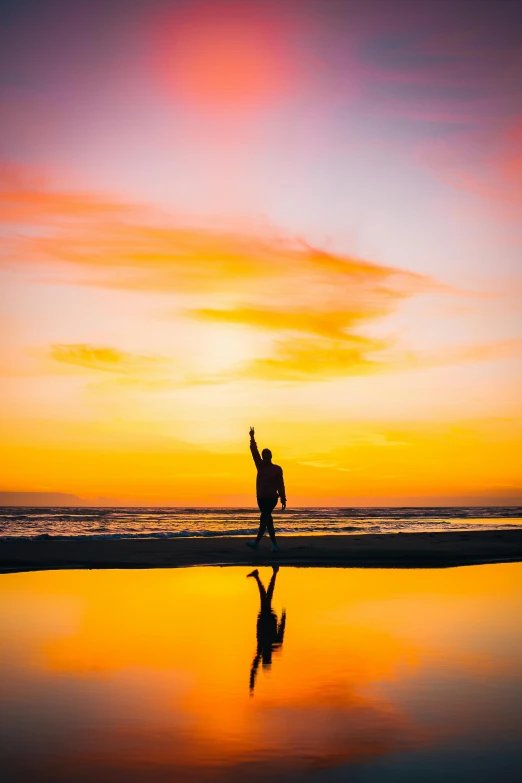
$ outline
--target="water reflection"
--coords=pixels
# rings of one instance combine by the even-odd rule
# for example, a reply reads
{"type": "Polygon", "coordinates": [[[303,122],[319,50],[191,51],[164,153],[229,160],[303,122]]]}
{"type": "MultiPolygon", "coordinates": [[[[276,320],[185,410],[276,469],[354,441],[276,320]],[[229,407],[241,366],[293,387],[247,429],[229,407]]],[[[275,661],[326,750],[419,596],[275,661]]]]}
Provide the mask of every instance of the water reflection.
{"type": "Polygon", "coordinates": [[[0,765],[2,780],[62,783],[189,781],[285,781],[397,780],[403,783],[444,779],[464,781],[517,780],[521,764],[522,710],[522,563],[439,570],[334,569],[262,568],[248,580],[246,568],[215,568],[27,573],[0,575],[0,765]],[[252,699],[247,686],[248,668],[256,696],[252,699]],[[292,620],[285,633],[285,606],[292,620]],[[274,661],[268,674],[262,665],[274,661]]]}
{"type": "Polygon", "coordinates": [[[279,566],[272,566],[273,571],[267,591],[260,578],[258,568],[247,575],[255,580],[259,589],[260,608],[257,620],[257,626],[256,630],[257,644],[256,652],[251,667],[249,686],[251,695],[253,695],[258,667],[261,660],[265,669],[270,669],[272,662],[272,655],[282,647],[286,623],[286,610],[283,609],[280,622],[272,607],[272,600],[274,592],[277,574],[279,570],[279,566]]]}

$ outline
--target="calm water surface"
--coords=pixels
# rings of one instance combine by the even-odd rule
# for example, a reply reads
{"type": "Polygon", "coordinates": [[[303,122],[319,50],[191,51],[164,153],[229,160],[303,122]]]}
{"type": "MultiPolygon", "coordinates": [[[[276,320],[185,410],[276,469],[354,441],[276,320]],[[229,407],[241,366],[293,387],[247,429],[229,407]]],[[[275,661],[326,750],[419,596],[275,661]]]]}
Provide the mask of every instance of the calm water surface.
{"type": "Polygon", "coordinates": [[[518,781],[522,762],[522,563],[438,570],[319,569],[261,568],[257,578],[241,567],[111,571],[69,571],[0,575],[0,767],[3,781],[243,781],[423,781],[518,781]]]}

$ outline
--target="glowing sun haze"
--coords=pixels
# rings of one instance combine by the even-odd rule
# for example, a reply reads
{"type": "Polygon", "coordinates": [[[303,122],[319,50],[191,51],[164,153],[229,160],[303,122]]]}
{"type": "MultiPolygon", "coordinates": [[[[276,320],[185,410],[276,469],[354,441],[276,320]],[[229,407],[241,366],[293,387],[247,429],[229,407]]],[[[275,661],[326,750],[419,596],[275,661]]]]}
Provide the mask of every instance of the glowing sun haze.
{"type": "Polygon", "coordinates": [[[0,192],[2,310],[0,315],[2,491],[70,492],[94,502],[100,495],[125,504],[244,505],[253,501],[253,469],[247,447],[249,425],[256,425],[260,446],[269,446],[285,470],[290,505],[517,503],[522,501],[522,326],[520,314],[522,226],[522,94],[522,22],[518,4],[505,0],[502,13],[480,0],[470,22],[468,0],[455,0],[450,16],[445,4],[405,0],[361,2],[171,2],[136,0],[130,4],[25,0],[4,5],[0,46],[2,133],[0,192]]]}
{"type": "Polygon", "coordinates": [[[290,31],[284,30],[283,6],[237,3],[194,2],[174,9],[166,19],[162,13],[156,41],[158,50],[158,75],[172,91],[172,99],[186,101],[193,109],[209,112],[227,113],[247,109],[256,109],[282,99],[290,86],[292,65],[290,58],[290,31]]]}

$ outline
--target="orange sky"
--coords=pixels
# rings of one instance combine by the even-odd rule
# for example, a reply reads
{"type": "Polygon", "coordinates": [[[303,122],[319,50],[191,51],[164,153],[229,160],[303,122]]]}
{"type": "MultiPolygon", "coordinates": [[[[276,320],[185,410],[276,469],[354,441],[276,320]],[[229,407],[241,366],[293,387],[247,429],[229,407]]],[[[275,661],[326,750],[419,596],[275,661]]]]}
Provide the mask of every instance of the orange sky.
{"type": "Polygon", "coordinates": [[[314,3],[206,3],[136,3],[135,15],[107,14],[96,1],[89,16],[58,3],[47,19],[13,12],[2,57],[6,75],[0,94],[5,116],[5,152],[0,162],[1,292],[0,367],[1,491],[70,492],[94,503],[99,497],[135,504],[244,505],[253,501],[254,476],[248,448],[248,427],[255,424],[260,447],[269,446],[286,473],[289,505],[515,504],[522,501],[522,332],[520,294],[522,108],[512,70],[522,58],[520,43],[509,20],[479,19],[471,32],[455,21],[467,47],[447,34],[443,13],[418,9],[414,14],[360,11],[355,15],[314,3]]]}

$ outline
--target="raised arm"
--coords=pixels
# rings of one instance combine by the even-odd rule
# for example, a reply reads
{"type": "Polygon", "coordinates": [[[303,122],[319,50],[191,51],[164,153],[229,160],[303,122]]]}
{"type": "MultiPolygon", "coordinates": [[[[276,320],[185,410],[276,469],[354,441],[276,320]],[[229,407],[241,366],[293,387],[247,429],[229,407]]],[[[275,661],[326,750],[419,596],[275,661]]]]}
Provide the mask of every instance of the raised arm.
{"type": "Polygon", "coordinates": [[[260,454],[256,443],[255,438],[254,428],[252,426],[250,429],[250,448],[254,462],[258,469],[262,463],[262,459],[260,454]]]}

